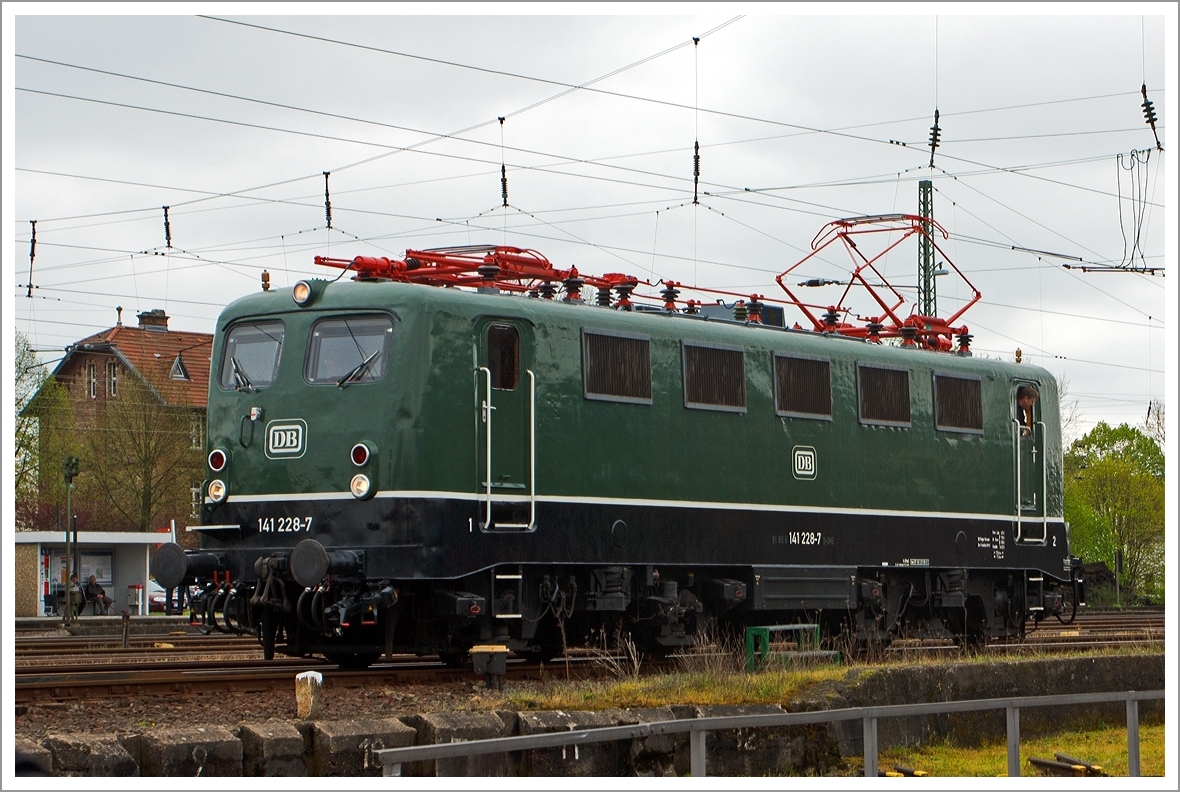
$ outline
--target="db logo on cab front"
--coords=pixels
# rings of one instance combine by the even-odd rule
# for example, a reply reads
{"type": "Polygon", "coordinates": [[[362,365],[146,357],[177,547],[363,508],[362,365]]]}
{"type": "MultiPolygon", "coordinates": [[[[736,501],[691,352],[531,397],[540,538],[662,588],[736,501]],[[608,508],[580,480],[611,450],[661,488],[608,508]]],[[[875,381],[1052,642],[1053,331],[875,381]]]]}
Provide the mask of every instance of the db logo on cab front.
{"type": "Polygon", "coordinates": [[[816,453],[814,447],[804,446],[795,446],[792,453],[793,459],[793,471],[795,479],[808,480],[812,480],[816,478],[816,453]]]}
{"type": "Polygon", "coordinates": [[[270,458],[298,458],[303,456],[305,449],[306,423],[301,419],[277,419],[269,422],[266,427],[266,455],[270,458]]]}

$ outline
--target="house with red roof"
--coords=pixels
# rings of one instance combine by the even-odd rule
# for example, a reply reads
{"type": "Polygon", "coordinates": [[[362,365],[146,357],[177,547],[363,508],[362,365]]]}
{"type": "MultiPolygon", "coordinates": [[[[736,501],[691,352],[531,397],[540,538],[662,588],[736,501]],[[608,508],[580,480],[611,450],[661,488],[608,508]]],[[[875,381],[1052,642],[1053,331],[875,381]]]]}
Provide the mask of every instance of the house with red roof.
{"type": "MultiPolygon", "coordinates": [[[[55,383],[56,402],[67,406],[50,411],[45,385],[30,404],[30,411],[41,410],[41,449],[47,448],[47,439],[56,431],[59,440],[51,453],[42,455],[41,481],[61,479],[61,449],[67,447],[80,458],[80,473],[75,482],[72,509],[82,530],[141,531],[193,524],[199,511],[199,498],[204,469],[204,429],[213,334],[170,330],[169,318],[161,308],[139,313],[136,327],[123,325],[121,307],[117,325],[71,344],[48,380],[55,383]]],[[[63,530],[68,522],[59,491],[25,513],[24,526],[36,530],[63,530]]],[[[42,488],[42,492],[61,489],[61,485],[42,488]]]]}

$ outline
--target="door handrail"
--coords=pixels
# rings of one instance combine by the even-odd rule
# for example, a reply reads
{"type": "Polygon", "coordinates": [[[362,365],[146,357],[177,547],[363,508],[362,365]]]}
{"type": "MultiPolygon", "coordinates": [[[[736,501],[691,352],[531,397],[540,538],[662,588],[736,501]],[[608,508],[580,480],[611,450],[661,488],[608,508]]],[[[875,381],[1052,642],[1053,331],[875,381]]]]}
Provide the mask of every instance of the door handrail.
{"type": "MultiPolygon", "coordinates": [[[[1024,425],[1019,420],[1014,418],[1012,422],[1014,429],[1014,452],[1016,460],[1016,523],[1015,540],[1019,542],[1024,542],[1022,514],[1023,509],[1022,492],[1022,454],[1020,446],[1020,430],[1024,425]]],[[[1042,515],[1042,532],[1039,539],[1031,539],[1027,541],[1046,543],[1048,537],[1047,524],[1047,465],[1043,446],[1041,463],[1042,471],[1042,486],[1040,492],[1042,515]]],[[[1046,433],[1046,426],[1044,421],[1036,421],[1031,431],[1030,440],[1035,452],[1036,434],[1036,428],[1040,427],[1040,435],[1043,443],[1046,433]]]]}
{"type": "MultiPolygon", "coordinates": [[[[490,368],[481,365],[476,372],[484,372],[487,397],[481,404],[481,413],[486,426],[485,493],[485,502],[486,514],[481,530],[486,531],[491,527],[492,519],[491,507],[492,501],[492,411],[497,408],[491,405],[491,397],[492,389],[490,368]]],[[[523,528],[529,531],[535,529],[536,519],[535,449],[536,433],[535,402],[535,373],[530,369],[526,369],[530,383],[529,406],[529,488],[530,516],[528,524],[506,523],[500,526],[506,528],[523,528]]]]}
{"type": "Polygon", "coordinates": [[[486,517],[482,528],[485,532],[490,527],[491,521],[492,437],[492,412],[495,408],[491,405],[492,377],[489,367],[481,366],[476,371],[485,373],[486,396],[481,405],[481,416],[486,426],[486,440],[485,444],[486,450],[485,470],[486,500],[486,517]]]}
{"type": "MultiPolygon", "coordinates": [[[[535,375],[531,369],[526,369],[530,382],[529,407],[529,454],[530,458],[529,465],[529,490],[530,516],[528,524],[514,523],[505,523],[498,526],[506,528],[522,528],[528,531],[534,530],[536,521],[535,451],[536,422],[535,417],[535,375]]],[[[489,501],[489,521],[490,519],[490,499],[489,501]]]]}

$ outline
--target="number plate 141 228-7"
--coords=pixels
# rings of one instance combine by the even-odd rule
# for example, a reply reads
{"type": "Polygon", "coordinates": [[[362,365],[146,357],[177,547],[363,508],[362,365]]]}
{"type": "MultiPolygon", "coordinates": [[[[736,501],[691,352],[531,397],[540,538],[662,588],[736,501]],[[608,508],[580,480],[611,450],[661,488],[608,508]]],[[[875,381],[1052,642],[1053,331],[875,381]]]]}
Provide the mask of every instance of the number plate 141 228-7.
{"type": "Polygon", "coordinates": [[[291,532],[303,532],[310,531],[313,517],[263,517],[257,518],[258,529],[260,533],[291,532]]]}

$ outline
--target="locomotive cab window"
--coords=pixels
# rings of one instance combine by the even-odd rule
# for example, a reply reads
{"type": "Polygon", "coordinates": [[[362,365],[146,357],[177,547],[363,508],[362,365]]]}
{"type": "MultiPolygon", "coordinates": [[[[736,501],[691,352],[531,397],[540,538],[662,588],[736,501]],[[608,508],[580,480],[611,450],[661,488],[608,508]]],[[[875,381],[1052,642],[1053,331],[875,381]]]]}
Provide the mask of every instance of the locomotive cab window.
{"type": "Polygon", "coordinates": [[[744,363],[744,350],[740,347],[718,345],[684,341],[682,345],[684,396],[685,406],[689,408],[739,412],[746,412],[746,397],[744,363]]]}
{"type": "Polygon", "coordinates": [[[860,422],[866,424],[909,428],[911,424],[909,369],[882,366],[858,362],[858,400],[860,422]]]}
{"type": "Polygon", "coordinates": [[[942,373],[934,373],[934,387],[935,427],[941,431],[983,434],[983,415],[981,389],[981,381],[979,377],[942,373]]]}
{"type": "Polygon", "coordinates": [[[352,384],[378,381],[383,378],[388,368],[393,330],[392,319],[384,314],[363,316],[341,317],[320,320],[312,328],[305,370],[305,379],[312,384],[332,384],[342,387],[352,384]]]}
{"type": "Polygon", "coordinates": [[[832,406],[830,361],[826,358],[775,353],[774,360],[775,370],[776,414],[780,416],[828,420],[832,419],[832,406]]]}
{"type": "Polygon", "coordinates": [[[487,332],[487,347],[488,367],[491,373],[491,387],[496,390],[512,391],[517,389],[520,377],[520,339],[518,329],[509,325],[489,325],[487,332]]]}
{"type": "Polygon", "coordinates": [[[584,394],[587,399],[647,404],[652,403],[652,386],[649,336],[635,334],[583,329],[582,336],[584,394]]]}
{"type": "Polygon", "coordinates": [[[268,387],[277,376],[284,340],[284,325],[280,320],[237,324],[230,329],[225,344],[219,378],[220,388],[227,390],[253,390],[268,387]]]}

